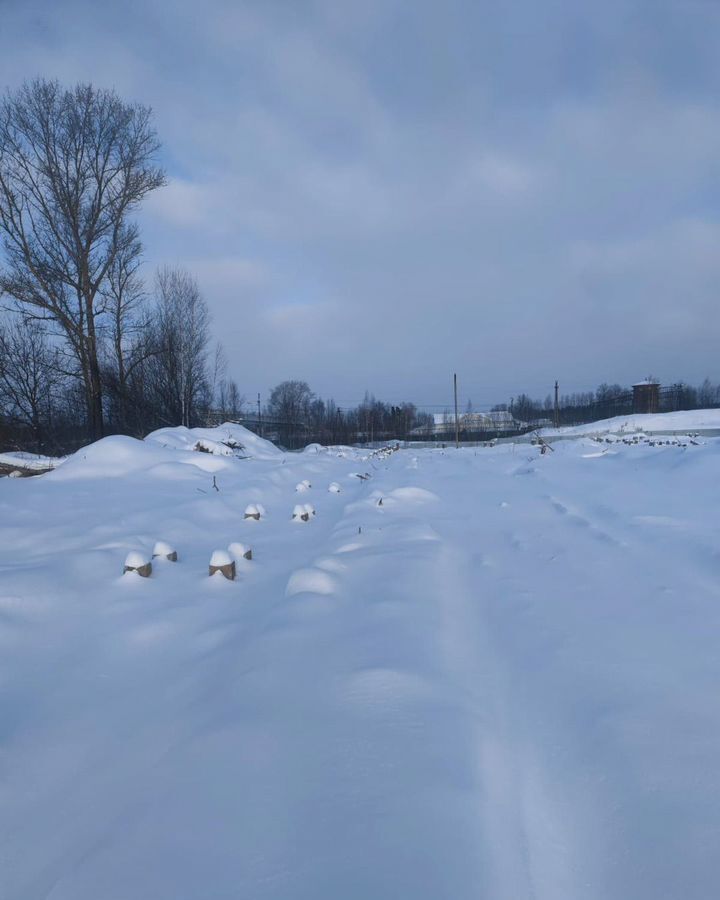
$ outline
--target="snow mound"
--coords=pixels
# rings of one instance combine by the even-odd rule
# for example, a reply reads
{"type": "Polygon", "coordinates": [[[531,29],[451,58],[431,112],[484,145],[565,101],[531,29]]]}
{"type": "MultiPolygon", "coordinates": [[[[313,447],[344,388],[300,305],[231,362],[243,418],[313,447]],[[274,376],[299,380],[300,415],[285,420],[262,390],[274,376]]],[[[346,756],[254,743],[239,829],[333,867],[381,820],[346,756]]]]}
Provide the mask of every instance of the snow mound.
{"type": "Polygon", "coordinates": [[[269,441],[262,438],[240,425],[232,423],[225,423],[213,428],[187,428],[183,426],[164,428],[151,433],[145,438],[146,442],[159,444],[160,446],[177,450],[194,450],[222,456],[249,457],[266,460],[282,457],[283,452],[269,441]]]}
{"type": "Polygon", "coordinates": [[[160,540],[155,543],[152,554],[153,558],[159,557],[168,559],[174,556],[177,560],[177,551],[170,543],[160,540]]]}
{"type": "Polygon", "coordinates": [[[328,452],[327,448],[320,444],[316,443],[311,443],[304,448],[302,452],[306,454],[310,454],[315,455],[328,452]]]}
{"type": "Polygon", "coordinates": [[[252,558],[252,549],[247,545],[240,542],[233,542],[228,545],[228,553],[237,561],[244,559],[248,560],[252,558]]]}
{"type": "Polygon", "coordinates": [[[435,493],[420,487],[409,486],[397,488],[390,492],[388,496],[392,499],[399,502],[433,502],[439,499],[435,493]]]}
{"type": "Polygon", "coordinates": [[[145,476],[182,480],[189,467],[213,474],[225,469],[232,463],[208,453],[188,453],[166,448],[157,443],[139,440],[126,436],[119,435],[104,438],[77,451],[47,476],[55,480],[67,480],[121,478],[129,476],[145,476]]]}
{"type": "Polygon", "coordinates": [[[317,568],[304,568],[296,571],[290,576],[286,590],[286,596],[290,597],[300,593],[306,592],[327,595],[333,594],[336,589],[336,582],[330,574],[317,568]]]}
{"type": "Polygon", "coordinates": [[[209,565],[212,567],[221,567],[230,565],[234,560],[226,550],[214,550],[211,556],[209,565]]]}
{"type": "Polygon", "coordinates": [[[134,569],[144,566],[149,562],[147,555],[139,551],[130,551],[127,555],[125,561],[125,566],[134,569]]]}
{"type": "Polygon", "coordinates": [[[102,439],[79,450],[47,476],[55,481],[64,480],[119,478],[147,471],[155,465],[161,465],[169,461],[168,454],[161,448],[127,436],[113,436],[102,439]]]}

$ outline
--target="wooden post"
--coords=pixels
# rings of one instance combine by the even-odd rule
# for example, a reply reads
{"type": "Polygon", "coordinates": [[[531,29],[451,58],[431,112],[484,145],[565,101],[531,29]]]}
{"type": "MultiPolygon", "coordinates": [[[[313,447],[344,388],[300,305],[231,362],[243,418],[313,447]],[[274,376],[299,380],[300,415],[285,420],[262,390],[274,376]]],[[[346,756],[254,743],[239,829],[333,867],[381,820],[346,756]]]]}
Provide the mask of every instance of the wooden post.
{"type": "Polygon", "coordinates": [[[455,420],[455,438],[456,448],[459,448],[459,434],[458,411],[457,388],[457,375],[458,374],[454,373],[454,398],[455,420]]]}
{"type": "Polygon", "coordinates": [[[558,395],[559,385],[556,379],[554,387],[554,422],[555,428],[559,428],[559,402],[558,395]]]}

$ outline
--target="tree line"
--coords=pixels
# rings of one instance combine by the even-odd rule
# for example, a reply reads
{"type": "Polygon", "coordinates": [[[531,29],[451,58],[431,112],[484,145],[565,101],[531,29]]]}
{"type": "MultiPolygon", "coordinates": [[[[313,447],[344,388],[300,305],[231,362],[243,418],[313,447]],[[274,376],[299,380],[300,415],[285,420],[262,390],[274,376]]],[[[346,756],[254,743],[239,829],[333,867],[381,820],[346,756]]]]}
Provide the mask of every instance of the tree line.
{"type": "Polygon", "coordinates": [[[432,422],[432,416],[420,410],[412,403],[389,404],[377,399],[367,391],[361,404],[351,408],[340,408],[333,399],[325,400],[316,396],[305,381],[289,380],[281,383],[272,390],[259,420],[251,423],[266,435],[286,447],[295,448],[314,442],[325,444],[346,444],[408,438],[413,429],[432,422]]]}
{"type": "Polygon", "coordinates": [[[157,160],[160,147],[148,107],[123,102],[115,92],[81,84],[69,90],[55,81],[38,79],[7,95],[0,105],[0,234],[4,257],[0,275],[0,428],[5,441],[49,451],[68,448],[116,431],[140,435],[163,425],[192,425],[201,422],[209,409],[218,405],[237,415],[242,403],[236,384],[228,378],[221,347],[212,350],[208,306],[191,274],[179,268],[160,268],[150,289],[141,279],[142,244],[134,215],[145,196],[165,184],[165,175],[157,160]]]}
{"type": "MultiPolygon", "coordinates": [[[[560,394],[558,400],[559,421],[561,425],[583,424],[633,412],[633,394],[631,388],[617,384],[602,383],[595,391],[579,392],[560,394]]],[[[720,407],[720,385],[706,377],[700,386],[693,386],[681,381],[661,387],[659,393],[659,412],[665,412],[720,407]]],[[[554,399],[549,393],[542,402],[522,392],[507,403],[496,404],[492,410],[508,410],[516,420],[527,422],[554,420],[554,399]]]]}

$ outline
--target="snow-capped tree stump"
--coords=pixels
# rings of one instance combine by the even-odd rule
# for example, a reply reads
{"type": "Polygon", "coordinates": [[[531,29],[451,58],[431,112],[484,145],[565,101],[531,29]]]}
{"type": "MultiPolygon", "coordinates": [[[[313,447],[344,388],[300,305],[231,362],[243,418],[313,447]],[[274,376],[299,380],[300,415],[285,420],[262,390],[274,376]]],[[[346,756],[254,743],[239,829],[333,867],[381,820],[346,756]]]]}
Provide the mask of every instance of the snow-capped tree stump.
{"type": "Polygon", "coordinates": [[[222,574],[227,580],[234,580],[236,576],[236,567],[235,562],[231,557],[228,552],[221,550],[215,550],[211,557],[209,565],[209,576],[213,576],[218,573],[222,574]]]}
{"type": "Polygon", "coordinates": [[[253,557],[251,548],[244,544],[239,542],[233,542],[228,547],[228,552],[236,559],[252,560],[253,557]]]}
{"type": "Polygon", "coordinates": [[[339,494],[341,491],[340,485],[336,482],[332,482],[328,487],[328,492],[339,494]]]}
{"type": "Polygon", "coordinates": [[[162,541],[157,541],[153,549],[153,558],[162,558],[172,562],[176,562],[178,558],[177,552],[169,543],[162,541]]]}
{"type": "Polygon", "coordinates": [[[292,520],[297,521],[301,521],[305,522],[309,521],[309,513],[305,509],[304,505],[299,505],[299,504],[294,507],[292,515],[292,520]]]}
{"type": "Polygon", "coordinates": [[[149,577],[152,572],[152,565],[145,555],[138,551],[132,551],[127,555],[124,566],[123,573],[134,572],[143,577],[149,577]]]}
{"type": "Polygon", "coordinates": [[[303,480],[297,484],[295,488],[296,492],[304,492],[312,488],[312,486],[309,480],[303,480]]]}
{"type": "Polygon", "coordinates": [[[254,520],[259,521],[261,517],[261,508],[257,505],[251,504],[246,507],[244,514],[244,519],[250,519],[254,520]]]}
{"type": "Polygon", "coordinates": [[[310,504],[298,504],[293,508],[292,520],[298,522],[308,522],[315,514],[315,508],[310,504]]]}

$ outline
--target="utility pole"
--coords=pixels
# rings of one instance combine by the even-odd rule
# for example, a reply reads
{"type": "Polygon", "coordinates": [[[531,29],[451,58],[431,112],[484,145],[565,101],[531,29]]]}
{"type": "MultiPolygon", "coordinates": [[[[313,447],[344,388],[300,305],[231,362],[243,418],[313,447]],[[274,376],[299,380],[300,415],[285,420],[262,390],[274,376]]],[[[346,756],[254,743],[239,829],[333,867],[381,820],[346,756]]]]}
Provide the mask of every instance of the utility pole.
{"type": "Polygon", "coordinates": [[[459,448],[459,434],[458,411],[457,386],[457,375],[458,374],[454,373],[454,398],[455,420],[455,438],[456,448],[459,448]]]}
{"type": "Polygon", "coordinates": [[[559,404],[558,395],[559,385],[556,379],[554,387],[554,422],[555,428],[559,428],[559,404]]]}
{"type": "Polygon", "coordinates": [[[258,411],[258,427],[259,435],[262,436],[262,428],[261,405],[261,397],[258,391],[257,403],[258,411]]]}

